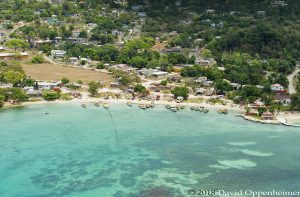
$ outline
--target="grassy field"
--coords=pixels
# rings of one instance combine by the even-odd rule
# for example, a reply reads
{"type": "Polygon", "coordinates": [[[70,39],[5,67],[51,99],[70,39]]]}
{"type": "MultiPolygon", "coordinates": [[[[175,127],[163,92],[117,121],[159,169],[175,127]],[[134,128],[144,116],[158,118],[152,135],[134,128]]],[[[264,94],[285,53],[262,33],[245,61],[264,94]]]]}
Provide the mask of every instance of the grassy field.
{"type": "Polygon", "coordinates": [[[32,78],[36,80],[56,81],[60,80],[64,77],[68,78],[72,82],[76,82],[79,80],[83,81],[85,83],[92,81],[104,81],[108,84],[113,81],[113,79],[110,74],[98,72],[90,70],[86,70],[78,68],[67,67],[48,63],[44,63],[42,64],[32,64],[34,65],[23,64],[22,66],[26,74],[32,78]]]}

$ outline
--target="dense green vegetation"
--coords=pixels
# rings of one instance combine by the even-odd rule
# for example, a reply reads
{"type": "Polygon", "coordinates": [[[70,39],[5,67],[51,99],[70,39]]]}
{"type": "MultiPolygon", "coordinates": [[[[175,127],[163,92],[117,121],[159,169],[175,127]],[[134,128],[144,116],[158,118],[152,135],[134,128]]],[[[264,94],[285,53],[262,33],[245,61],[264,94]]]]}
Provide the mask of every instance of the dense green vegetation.
{"type": "Polygon", "coordinates": [[[0,63],[0,83],[10,83],[14,86],[29,86],[34,84],[34,80],[31,79],[26,76],[22,68],[18,62],[10,62],[8,63],[3,61],[1,62],[0,63]]]}
{"type": "Polygon", "coordinates": [[[176,87],[174,88],[173,88],[171,92],[174,96],[174,98],[183,97],[185,99],[187,99],[189,95],[189,89],[186,87],[176,87]]]}
{"type": "MultiPolygon", "coordinates": [[[[97,61],[95,68],[104,69],[106,63],[112,64],[123,63],[136,68],[159,68],[164,71],[171,72],[174,65],[181,64],[190,64],[194,66],[186,66],[181,69],[181,76],[190,78],[205,77],[214,82],[213,86],[217,94],[222,94],[238,102],[252,102],[261,97],[268,104],[272,104],[276,95],[271,89],[271,84],[279,83],[286,89],[289,84],[287,76],[293,72],[300,55],[300,26],[297,21],[300,16],[300,3],[296,0],[287,0],[277,5],[271,0],[247,0],[242,3],[238,0],[176,0],[154,0],[150,1],[138,0],[128,0],[128,4],[110,0],[97,0],[75,1],[67,0],[59,4],[51,3],[44,1],[31,0],[27,2],[23,0],[9,0],[0,3],[0,20],[11,20],[2,25],[5,29],[13,29],[20,21],[24,24],[10,35],[11,39],[4,44],[8,47],[17,50],[23,50],[29,47],[38,49],[49,55],[52,49],[66,50],[67,54],[62,60],[68,65],[70,57],[85,58],[97,61]],[[196,65],[195,60],[200,58],[215,60],[213,65],[208,66],[196,65]],[[86,40],[86,43],[74,43],[68,38],[73,37],[74,31],[79,33],[78,37],[86,40]],[[154,49],[158,41],[164,44],[162,49],[154,49]],[[164,52],[163,49],[171,49],[175,46],[181,50],[164,52]],[[47,42],[36,44],[36,39],[47,40],[47,42]],[[235,89],[231,83],[239,84],[241,88],[235,89]],[[132,31],[139,32],[134,35],[129,35],[132,31]],[[91,23],[94,28],[88,28],[91,23]],[[176,32],[171,35],[172,31],[176,32]]],[[[32,83],[32,80],[26,78],[19,66],[2,64],[0,68],[0,82],[10,83],[17,87],[32,83]]],[[[112,71],[114,76],[121,85],[128,87],[135,85],[141,81],[136,75],[118,71],[112,71]]],[[[32,57],[32,63],[43,63],[43,59],[39,55],[32,57]]],[[[297,109],[298,103],[297,96],[292,96],[292,108],[297,109]]],[[[95,83],[90,83],[90,92],[93,96],[97,89],[95,83]]],[[[87,65],[86,60],[80,60],[78,64],[87,65]]],[[[187,92],[182,88],[174,92],[187,92]]]]}
{"type": "Polygon", "coordinates": [[[93,81],[89,83],[88,86],[89,86],[88,90],[91,95],[91,96],[95,96],[97,94],[99,86],[99,83],[93,81]]]}

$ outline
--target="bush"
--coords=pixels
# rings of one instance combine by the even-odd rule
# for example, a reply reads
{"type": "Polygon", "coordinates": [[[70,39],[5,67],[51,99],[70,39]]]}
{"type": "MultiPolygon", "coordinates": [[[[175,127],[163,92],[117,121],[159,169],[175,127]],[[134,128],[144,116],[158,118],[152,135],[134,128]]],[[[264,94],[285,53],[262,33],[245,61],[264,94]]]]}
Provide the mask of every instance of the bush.
{"type": "Polygon", "coordinates": [[[61,82],[64,84],[68,84],[70,81],[68,78],[64,77],[61,79],[61,82]]]}
{"type": "Polygon", "coordinates": [[[14,87],[12,88],[0,88],[0,95],[3,95],[4,97],[3,101],[13,100],[21,102],[26,101],[28,98],[27,94],[25,93],[23,89],[14,87]]]}
{"type": "Polygon", "coordinates": [[[46,62],[45,61],[43,56],[41,55],[37,55],[33,56],[33,57],[31,61],[32,64],[38,64],[46,62]]]}
{"type": "Polygon", "coordinates": [[[180,96],[184,98],[185,99],[187,99],[189,95],[189,89],[186,87],[174,87],[176,88],[172,89],[171,93],[173,94],[175,98],[180,97],[180,96]]]}
{"type": "Polygon", "coordinates": [[[61,94],[61,97],[59,97],[63,100],[71,100],[72,98],[72,97],[69,93],[68,93],[61,94]]]}
{"type": "Polygon", "coordinates": [[[81,60],[80,64],[83,65],[85,65],[87,62],[85,60],[81,60]]]}
{"type": "Polygon", "coordinates": [[[44,100],[51,101],[58,99],[60,96],[60,94],[58,92],[54,91],[44,91],[42,94],[44,100]]]}
{"type": "Polygon", "coordinates": [[[5,96],[1,94],[0,95],[0,108],[2,108],[4,104],[4,102],[5,96]]]}
{"type": "Polygon", "coordinates": [[[103,63],[98,63],[96,66],[97,69],[104,69],[105,67],[103,63]]]}
{"type": "Polygon", "coordinates": [[[138,84],[134,87],[134,92],[143,93],[146,91],[146,87],[142,86],[144,85],[138,84]]]}
{"type": "Polygon", "coordinates": [[[168,82],[166,81],[168,80],[162,80],[161,83],[161,85],[166,86],[168,82]]]}
{"type": "Polygon", "coordinates": [[[89,86],[89,90],[88,88],[89,93],[93,96],[95,96],[98,91],[99,86],[100,85],[96,82],[93,81],[88,84],[89,86]]]}

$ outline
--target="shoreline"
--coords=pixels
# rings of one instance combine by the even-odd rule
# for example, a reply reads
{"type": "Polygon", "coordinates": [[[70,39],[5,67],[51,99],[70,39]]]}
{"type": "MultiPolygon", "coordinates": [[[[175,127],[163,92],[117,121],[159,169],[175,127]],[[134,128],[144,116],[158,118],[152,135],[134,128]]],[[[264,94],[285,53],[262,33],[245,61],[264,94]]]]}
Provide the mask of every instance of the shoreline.
{"type": "Polygon", "coordinates": [[[8,105],[4,105],[2,109],[7,109],[17,107],[27,106],[32,105],[53,104],[75,103],[83,104],[86,103],[95,103],[99,102],[111,104],[127,104],[127,102],[131,102],[133,104],[139,104],[143,103],[146,104],[150,104],[153,102],[157,105],[179,105],[187,107],[197,106],[201,106],[205,107],[209,109],[222,109],[226,108],[226,109],[242,113],[244,110],[236,105],[232,107],[229,104],[225,105],[217,104],[213,105],[208,103],[202,102],[204,103],[194,103],[186,102],[176,103],[174,100],[173,102],[162,100],[156,101],[138,100],[118,99],[106,99],[98,98],[86,97],[88,98],[77,99],[77,98],[69,100],[64,100],[44,101],[46,100],[32,101],[25,102],[18,104],[14,105],[10,104],[8,105]]]}
{"type": "MultiPolygon", "coordinates": [[[[217,110],[225,108],[236,113],[235,115],[242,117],[244,120],[249,121],[254,123],[267,124],[277,125],[294,126],[300,126],[296,124],[300,121],[300,113],[292,114],[293,113],[285,114],[281,112],[278,116],[277,120],[267,121],[260,120],[244,115],[245,110],[241,106],[235,105],[233,107],[228,104],[226,105],[217,104],[213,105],[205,102],[199,103],[193,103],[187,102],[177,103],[173,100],[172,102],[164,100],[159,101],[154,101],[155,105],[163,105],[161,106],[169,105],[179,105],[187,107],[198,106],[198,107],[202,106],[211,110],[217,110]]],[[[99,102],[111,104],[127,104],[127,102],[131,102],[133,104],[151,104],[153,101],[141,100],[115,99],[108,99],[98,98],[86,97],[81,99],[61,100],[47,101],[43,100],[23,102],[24,103],[14,105],[10,104],[8,105],[4,105],[2,109],[14,108],[33,105],[54,104],[64,104],[68,103],[79,104],[95,103],[99,102]]]]}

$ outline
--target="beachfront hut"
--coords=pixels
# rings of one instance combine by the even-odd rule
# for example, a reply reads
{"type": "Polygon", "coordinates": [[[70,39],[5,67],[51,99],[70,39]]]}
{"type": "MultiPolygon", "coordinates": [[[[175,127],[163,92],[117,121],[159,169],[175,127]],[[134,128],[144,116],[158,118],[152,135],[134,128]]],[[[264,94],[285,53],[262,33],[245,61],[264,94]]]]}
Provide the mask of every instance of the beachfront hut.
{"type": "Polygon", "coordinates": [[[273,114],[269,111],[268,110],[264,112],[263,113],[261,116],[262,120],[273,120],[274,118],[273,114]]]}

